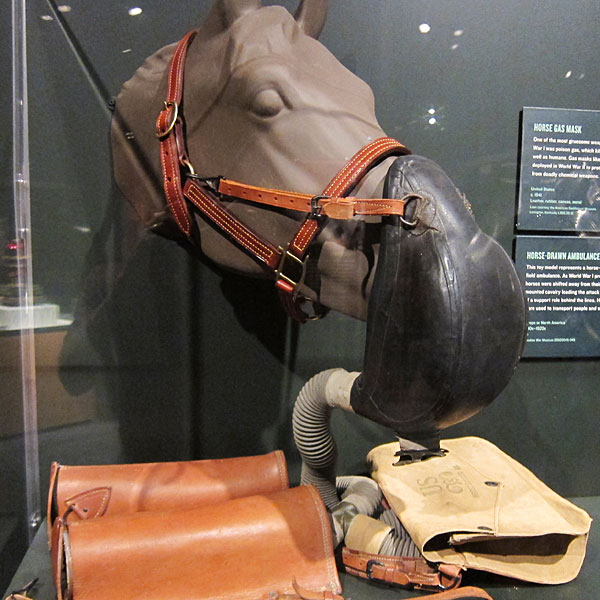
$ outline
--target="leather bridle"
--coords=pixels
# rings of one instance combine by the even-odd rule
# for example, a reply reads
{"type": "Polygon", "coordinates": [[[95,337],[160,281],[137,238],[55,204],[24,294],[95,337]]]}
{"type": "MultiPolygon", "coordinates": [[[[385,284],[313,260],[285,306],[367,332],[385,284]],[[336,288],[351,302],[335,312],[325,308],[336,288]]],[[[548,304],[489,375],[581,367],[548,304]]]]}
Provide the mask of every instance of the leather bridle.
{"type": "Polygon", "coordinates": [[[271,273],[283,305],[288,314],[298,321],[305,322],[309,317],[300,306],[306,299],[298,291],[304,281],[309,247],[329,219],[349,219],[357,215],[404,215],[405,206],[412,196],[399,199],[365,199],[346,196],[373,166],[389,156],[411,154],[404,145],[389,137],[382,137],[371,142],[358,151],[335,176],[318,196],[253,186],[219,177],[198,177],[187,154],[183,125],[182,104],[185,60],[190,43],[196,34],[195,30],[186,34],[177,45],[169,66],[167,96],[156,122],[156,135],[159,140],[164,193],[175,222],[184,235],[192,241],[193,223],[188,204],[193,205],[207,221],[271,273]],[[284,209],[299,211],[306,214],[298,230],[286,248],[276,246],[261,237],[244,224],[227,209],[221,201],[223,197],[234,198],[284,209]]]}

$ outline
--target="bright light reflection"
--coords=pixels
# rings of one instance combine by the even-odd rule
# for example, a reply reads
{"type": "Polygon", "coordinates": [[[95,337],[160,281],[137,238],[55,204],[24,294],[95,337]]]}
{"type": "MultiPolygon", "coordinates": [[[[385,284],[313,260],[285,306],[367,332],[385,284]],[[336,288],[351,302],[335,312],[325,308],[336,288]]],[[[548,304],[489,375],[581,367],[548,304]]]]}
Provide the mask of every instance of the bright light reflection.
{"type": "Polygon", "coordinates": [[[59,12],[66,13],[71,11],[72,9],[73,8],[69,5],[68,5],[62,4],[64,5],[58,5],[57,8],[59,12]]]}
{"type": "Polygon", "coordinates": [[[128,12],[130,16],[136,16],[142,14],[143,11],[142,8],[138,7],[131,7],[128,12]]]}
{"type": "Polygon", "coordinates": [[[424,34],[428,33],[432,30],[431,29],[430,25],[426,23],[423,23],[419,25],[419,32],[423,33],[424,34]]]}
{"type": "Polygon", "coordinates": [[[428,123],[431,125],[433,125],[437,123],[437,121],[436,117],[431,117],[428,119],[428,123]]]}
{"type": "Polygon", "coordinates": [[[430,108],[429,110],[428,108],[428,114],[433,115],[435,114],[436,110],[434,108],[430,108]]]}
{"type": "Polygon", "coordinates": [[[565,78],[567,78],[567,79],[571,77],[572,73],[572,71],[570,70],[565,74],[565,78]]]}
{"type": "Polygon", "coordinates": [[[52,21],[53,19],[54,18],[50,15],[42,15],[40,18],[45,21],[52,21]]]}
{"type": "Polygon", "coordinates": [[[132,51],[132,49],[131,48],[127,48],[127,49],[122,50],[122,53],[128,53],[132,51]]]}
{"type": "Polygon", "coordinates": [[[464,31],[465,30],[459,29],[458,29],[454,31],[453,34],[455,37],[459,37],[459,36],[463,35],[464,31]]]}
{"type": "Polygon", "coordinates": [[[459,45],[455,43],[456,44],[451,45],[450,48],[452,50],[456,50],[459,46],[459,45]]]}

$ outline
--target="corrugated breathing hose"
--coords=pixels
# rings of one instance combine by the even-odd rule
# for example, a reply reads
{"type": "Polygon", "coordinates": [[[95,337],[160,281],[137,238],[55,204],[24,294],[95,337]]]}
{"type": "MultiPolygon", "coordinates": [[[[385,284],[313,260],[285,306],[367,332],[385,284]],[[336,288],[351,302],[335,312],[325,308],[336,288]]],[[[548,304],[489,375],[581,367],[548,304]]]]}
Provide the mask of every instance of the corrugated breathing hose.
{"type": "MultiPolygon", "coordinates": [[[[336,546],[343,541],[352,524],[357,524],[356,515],[374,516],[380,507],[382,495],[377,483],[367,477],[341,477],[336,479],[337,448],[330,427],[331,410],[338,407],[353,413],[350,403],[350,391],[358,373],[350,373],[342,369],[331,369],[319,373],[310,379],[301,390],[295,403],[292,422],[295,442],[302,459],[301,484],[314,484],[331,514],[336,546]]],[[[393,556],[420,556],[420,552],[392,510],[381,512],[380,521],[391,528],[382,541],[377,553],[393,556]]]]}

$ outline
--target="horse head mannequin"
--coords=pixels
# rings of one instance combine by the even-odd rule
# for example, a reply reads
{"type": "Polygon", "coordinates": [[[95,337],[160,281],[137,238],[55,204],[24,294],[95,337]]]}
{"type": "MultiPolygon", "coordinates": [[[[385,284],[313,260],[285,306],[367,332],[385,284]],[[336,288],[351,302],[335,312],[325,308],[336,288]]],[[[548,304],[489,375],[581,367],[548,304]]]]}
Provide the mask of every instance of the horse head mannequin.
{"type": "MultiPolygon", "coordinates": [[[[440,429],[470,417],[494,399],[506,385],[520,356],[526,325],[524,295],[513,265],[501,247],[477,227],[468,203],[438,165],[422,157],[381,158],[351,192],[359,198],[401,198],[407,194],[419,197],[408,218],[329,220],[312,245],[303,295],[329,308],[368,321],[364,372],[351,386],[349,409],[419,440],[432,440],[440,429]]],[[[278,6],[262,7],[258,0],[217,0],[187,50],[182,102],[188,158],[199,177],[223,176],[252,185],[318,195],[357,151],[385,135],[375,118],[373,94],[367,84],[348,71],[316,39],[324,23],[327,2],[303,0],[295,16],[278,6]]],[[[112,133],[115,180],[126,198],[134,206],[144,226],[190,247],[170,216],[160,184],[162,175],[154,122],[165,98],[170,61],[176,46],[167,46],[148,58],[118,95],[112,133]]],[[[284,247],[298,230],[299,214],[225,197],[223,201],[232,215],[275,244],[284,247]]],[[[201,253],[223,268],[254,277],[265,277],[265,270],[196,213],[192,212],[201,253]]]]}
{"type": "MultiPolygon", "coordinates": [[[[190,47],[186,61],[183,103],[188,154],[196,172],[203,176],[221,175],[250,184],[317,194],[358,149],[374,139],[385,136],[375,117],[373,93],[367,84],[347,70],[316,38],[324,23],[327,2],[303,0],[294,17],[281,6],[260,7],[260,1],[216,1],[190,47]]],[[[172,44],[151,55],[126,84],[118,96],[112,134],[115,179],[119,188],[136,210],[145,227],[175,238],[177,233],[165,226],[165,199],[160,185],[161,177],[154,122],[165,96],[168,63],[175,48],[172,44]]],[[[311,250],[304,294],[328,307],[366,320],[370,268],[375,261],[356,249],[364,239],[364,221],[354,220],[329,224],[311,250]],[[343,254],[345,267],[336,271],[335,282],[317,266],[318,255],[324,265],[338,263],[343,254]],[[340,282],[339,273],[349,275],[340,282]]],[[[228,209],[258,233],[284,247],[298,227],[299,214],[269,210],[239,202],[229,204],[228,209]]],[[[264,271],[251,259],[197,216],[201,252],[219,266],[253,277],[265,277],[264,271]]],[[[381,197],[384,177],[391,162],[388,158],[362,180],[352,194],[365,197],[381,197]]]]}

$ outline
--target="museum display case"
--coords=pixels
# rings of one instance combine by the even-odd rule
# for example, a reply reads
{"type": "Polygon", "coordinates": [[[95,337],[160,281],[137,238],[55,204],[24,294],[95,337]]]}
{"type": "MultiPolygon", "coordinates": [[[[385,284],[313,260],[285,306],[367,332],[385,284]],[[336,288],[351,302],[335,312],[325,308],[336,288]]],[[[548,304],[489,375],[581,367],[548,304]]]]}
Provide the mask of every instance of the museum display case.
{"type": "MultiPolygon", "coordinates": [[[[284,451],[292,485],[300,482],[301,459],[292,435],[293,404],[307,380],[328,368],[362,371],[367,335],[363,310],[330,294],[334,308],[325,317],[301,325],[285,315],[270,279],[257,279],[223,268],[208,258],[144,226],[126,195],[137,176],[129,165],[115,178],[112,159],[122,160],[111,133],[117,95],[149,56],[204,23],[214,0],[163,2],[12,0],[12,20],[4,20],[0,66],[4,80],[2,124],[1,187],[5,196],[0,215],[0,590],[12,591],[19,566],[34,577],[41,550],[51,463],[94,465],[239,457],[284,451]]],[[[529,304],[529,323],[523,355],[506,386],[489,405],[462,422],[443,427],[441,438],[478,436],[494,443],[564,498],[572,498],[595,518],[600,510],[600,412],[597,407],[600,346],[600,219],[599,209],[600,121],[597,26],[600,10],[597,2],[445,0],[396,1],[329,0],[326,20],[318,40],[345,69],[371,87],[380,129],[418,155],[437,162],[465,198],[479,226],[513,261],[529,304]]],[[[396,440],[394,429],[348,412],[332,412],[338,474],[366,474],[365,457],[375,446],[396,440]]],[[[552,589],[481,574],[466,577],[500,599],[515,585],[529,598],[583,598],[595,583],[588,571],[599,550],[594,525],[580,581],[562,585],[562,597],[552,589]]],[[[414,592],[370,585],[343,575],[344,596],[383,598],[413,597],[414,592]]],[[[287,136],[312,140],[316,161],[344,133],[301,129],[286,129],[287,136]]],[[[262,111],[291,110],[292,100],[268,95],[254,92],[262,111]]],[[[218,145],[242,164],[254,150],[249,142],[225,143],[223,133],[218,145]]],[[[322,117],[334,114],[322,89],[304,89],[294,90],[322,106],[322,117]]],[[[482,326],[478,340],[482,352],[499,343],[482,326]]],[[[297,0],[263,0],[263,6],[280,5],[294,15],[297,0]]],[[[299,80],[326,67],[308,62],[299,68],[299,80]]],[[[51,598],[51,582],[41,582],[32,597],[51,598]]],[[[215,64],[234,58],[215,54],[205,76],[214,75],[215,64]]],[[[246,90],[241,85],[224,98],[232,105],[246,90]]],[[[289,169],[297,175],[306,165],[299,160],[289,169]]]]}

